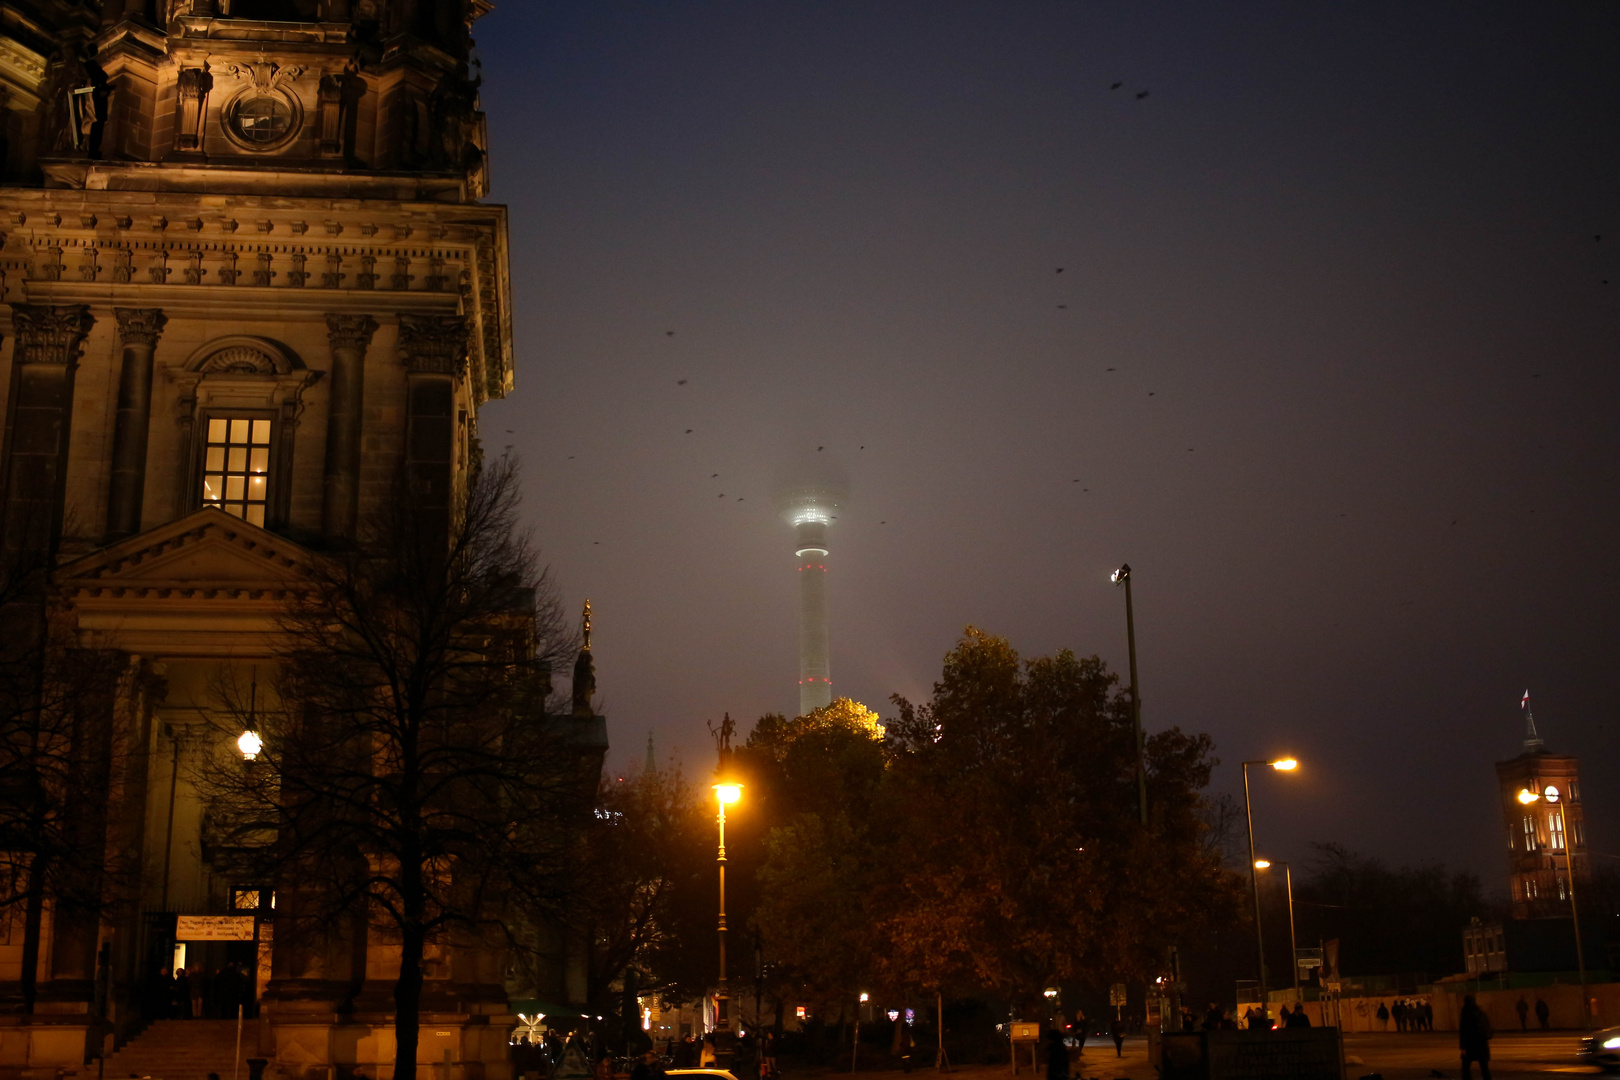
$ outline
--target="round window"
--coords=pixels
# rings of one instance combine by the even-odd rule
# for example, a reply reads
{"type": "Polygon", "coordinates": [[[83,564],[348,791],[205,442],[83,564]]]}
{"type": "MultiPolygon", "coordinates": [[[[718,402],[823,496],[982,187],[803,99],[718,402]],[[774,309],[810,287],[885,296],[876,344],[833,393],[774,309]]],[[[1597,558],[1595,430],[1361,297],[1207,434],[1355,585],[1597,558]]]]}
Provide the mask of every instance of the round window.
{"type": "Polygon", "coordinates": [[[267,93],[248,93],[236,99],[229,107],[227,113],[227,127],[237,141],[255,149],[268,149],[286,140],[295,128],[295,115],[289,102],[279,95],[267,93]]]}

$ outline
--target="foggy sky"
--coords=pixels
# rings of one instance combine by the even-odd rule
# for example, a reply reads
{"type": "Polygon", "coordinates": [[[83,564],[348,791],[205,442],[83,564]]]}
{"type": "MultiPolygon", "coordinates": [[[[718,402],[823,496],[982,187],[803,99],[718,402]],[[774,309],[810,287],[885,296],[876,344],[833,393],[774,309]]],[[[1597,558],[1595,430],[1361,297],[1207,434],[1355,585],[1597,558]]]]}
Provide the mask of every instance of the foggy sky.
{"type": "Polygon", "coordinates": [[[510,204],[518,389],[482,414],[485,446],[522,455],[528,516],[570,609],[591,598],[598,679],[618,772],[640,766],[648,733],[692,774],[711,767],[705,720],[794,711],[797,701],[793,537],[770,504],[775,477],[822,463],[847,473],[853,501],[829,534],[833,688],[891,716],[890,693],[923,700],[966,623],[1003,635],[1028,656],[1067,647],[1125,669],[1124,605],[1107,574],[1123,560],[1133,565],[1144,726],[1209,731],[1218,746],[1217,789],[1237,792],[1237,761],[1291,751],[1304,765],[1295,776],[1256,779],[1257,847],[1274,858],[1307,859],[1311,841],[1334,841],[1397,862],[1443,859],[1506,891],[1493,762],[1519,752],[1525,687],[1550,749],[1582,755],[1591,849],[1620,854],[1617,754],[1620,327],[1620,9],[1613,5],[1299,4],[1176,5],[872,0],[712,3],[508,0],[477,25],[496,200],[510,204]]]}

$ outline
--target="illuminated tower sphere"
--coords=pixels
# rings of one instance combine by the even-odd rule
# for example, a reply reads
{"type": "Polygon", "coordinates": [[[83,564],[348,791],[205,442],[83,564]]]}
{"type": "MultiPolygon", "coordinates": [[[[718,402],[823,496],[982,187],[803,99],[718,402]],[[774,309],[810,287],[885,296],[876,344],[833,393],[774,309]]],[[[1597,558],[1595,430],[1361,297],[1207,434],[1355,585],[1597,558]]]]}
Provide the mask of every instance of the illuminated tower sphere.
{"type": "Polygon", "coordinates": [[[827,530],[848,498],[844,492],[828,486],[806,485],[790,489],[780,497],[779,502],[785,518],[795,531],[795,551],[799,581],[799,715],[830,705],[832,699],[828,645],[826,594],[827,530]]]}

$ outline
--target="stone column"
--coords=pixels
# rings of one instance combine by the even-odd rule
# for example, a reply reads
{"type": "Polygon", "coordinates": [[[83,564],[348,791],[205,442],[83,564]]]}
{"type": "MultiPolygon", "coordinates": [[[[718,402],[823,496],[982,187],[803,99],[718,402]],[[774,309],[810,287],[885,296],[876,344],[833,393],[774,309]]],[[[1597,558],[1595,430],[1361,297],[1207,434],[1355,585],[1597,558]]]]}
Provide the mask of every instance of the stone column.
{"type": "Polygon", "coordinates": [[[378,324],[368,315],[328,314],[326,318],[332,359],[324,474],[323,535],[328,542],[339,543],[352,540],[356,531],[361,453],[365,353],[378,324]]]}
{"type": "Polygon", "coordinates": [[[62,521],[74,377],[83,342],[94,321],[85,305],[56,306],[12,304],[13,324],[16,340],[11,390],[6,419],[4,454],[0,461],[0,482],[4,489],[2,546],[9,551],[50,551],[59,535],[62,521]]]}
{"type": "Polygon", "coordinates": [[[108,503],[107,534],[110,540],[126,537],[139,531],[144,487],[155,347],[166,320],[159,309],[114,308],[122,348],[122,357],[114,429],[111,478],[108,503]]]}
{"type": "Polygon", "coordinates": [[[399,350],[407,375],[407,403],[405,461],[413,502],[433,521],[442,521],[447,529],[453,496],[455,452],[457,432],[457,384],[465,377],[467,364],[468,326],[463,316],[400,315],[399,350]]]}

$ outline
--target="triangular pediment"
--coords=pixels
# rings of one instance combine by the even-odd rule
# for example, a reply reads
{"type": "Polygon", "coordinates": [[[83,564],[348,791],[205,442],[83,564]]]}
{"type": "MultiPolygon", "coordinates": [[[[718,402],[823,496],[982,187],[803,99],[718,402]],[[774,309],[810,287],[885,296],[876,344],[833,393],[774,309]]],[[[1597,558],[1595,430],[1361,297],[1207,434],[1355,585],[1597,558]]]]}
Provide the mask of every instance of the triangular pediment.
{"type": "Polygon", "coordinates": [[[73,594],[157,590],[171,595],[177,591],[200,598],[241,597],[241,593],[256,594],[253,598],[269,599],[296,585],[315,556],[294,542],[210,507],[98,550],[60,568],[57,579],[73,594]]]}

